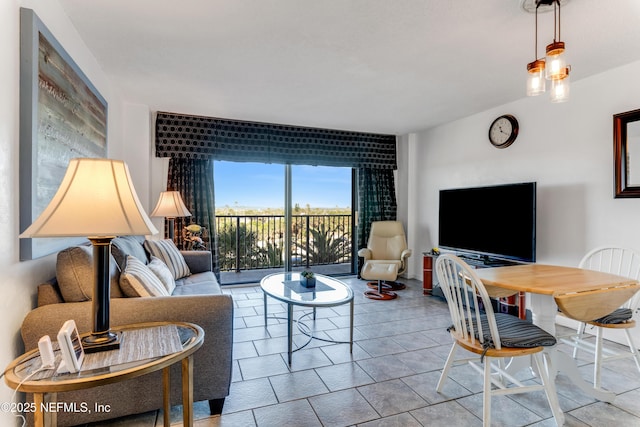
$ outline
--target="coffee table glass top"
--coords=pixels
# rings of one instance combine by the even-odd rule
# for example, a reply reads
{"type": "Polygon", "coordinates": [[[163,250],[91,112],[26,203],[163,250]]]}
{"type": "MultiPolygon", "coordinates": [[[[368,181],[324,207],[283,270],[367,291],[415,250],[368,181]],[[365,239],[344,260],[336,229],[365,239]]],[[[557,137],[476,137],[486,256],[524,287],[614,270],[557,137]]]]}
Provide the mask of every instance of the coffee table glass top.
{"type": "Polygon", "coordinates": [[[265,293],[274,298],[279,300],[297,305],[320,307],[321,306],[330,306],[343,304],[353,299],[353,292],[350,287],[338,280],[331,277],[318,274],[315,274],[316,280],[316,284],[315,288],[305,288],[300,285],[300,273],[296,272],[288,272],[286,273],[277,273],[266,276],[261,280],[261,287],[265,293]]]}

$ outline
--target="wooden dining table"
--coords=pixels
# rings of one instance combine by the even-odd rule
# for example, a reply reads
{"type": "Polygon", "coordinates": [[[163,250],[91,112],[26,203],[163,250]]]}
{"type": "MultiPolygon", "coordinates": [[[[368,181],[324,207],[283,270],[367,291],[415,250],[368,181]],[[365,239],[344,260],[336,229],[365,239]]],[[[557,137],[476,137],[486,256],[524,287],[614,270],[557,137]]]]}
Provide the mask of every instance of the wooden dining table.
{"type": "MultiPolygon", "coordinates": [[[[559,307],[563,315],[581,321],[595,320],[614,311],[635,294],[640,288],[640,283],[633,279],[597,271],[571,267],[537,264],[518,265],[481,269],[475,271],[492,297],[504,297],[516,294],[522,295],[526,293],[532,316],[532,322],[556,337],[555,321],[559,307]]],[[[600,389],[594,388],[581,377],[575,360],[565,353],[558,351],[553,347],[551,351],[553,375],[559,372],[566,374],[581,390],[597,399],[608,402],[612,402],[616,394],[600,389]]]]}

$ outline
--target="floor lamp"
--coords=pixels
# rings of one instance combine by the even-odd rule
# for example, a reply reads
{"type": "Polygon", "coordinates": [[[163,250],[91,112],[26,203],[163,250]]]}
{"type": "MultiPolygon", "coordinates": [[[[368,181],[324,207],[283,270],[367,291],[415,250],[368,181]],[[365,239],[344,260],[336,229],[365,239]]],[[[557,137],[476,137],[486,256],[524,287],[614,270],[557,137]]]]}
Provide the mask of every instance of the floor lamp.
{"type": "Polygon", "coordinates": [[[93,328],[91,334],[83,339],[84,352],[95,352],[109,350],[119,347],[119,337],[110,330],[110,244],[113,237],[127,235],[150,235],[158,232],[145,212],[137,196],[126,164],[122,161],[98,158],[80,158],[71,160],[59,188],[51,201],[41,214],[19,237],[24,238],[53,237],[71,237],[75,236],[88,237],[93,247],[94,270],[93,313],[93,328]]]}
{"type": "Polygon", "coordinates": [[[178,191],[165,191],[160,194],[158,202],[151,214],[152,217],[165,217],[168,221],[168,238],[174,242],[174,237],[175,217],[187,217],[192,215],[186,207],[180,194],[178,191]]]}

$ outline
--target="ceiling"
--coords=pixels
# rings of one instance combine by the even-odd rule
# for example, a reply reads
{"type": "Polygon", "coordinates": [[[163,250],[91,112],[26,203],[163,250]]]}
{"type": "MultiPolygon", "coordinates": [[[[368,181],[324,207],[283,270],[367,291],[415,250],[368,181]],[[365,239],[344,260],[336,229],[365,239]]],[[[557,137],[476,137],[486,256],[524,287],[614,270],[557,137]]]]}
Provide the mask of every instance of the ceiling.
{"type": "MultiPolygon", "coordinates": [[[[75,27],[104,70],[128,102],[148,105],[152,111],[166,111],[237,119],[381,133],[402,134],[422,130],[522,98],[525,92],[526,64],[534,60],[534,15],[524,11],[519,0],[82,0],[59,0],[75,27]]],[[[572,82],[640,59],[640,0],[571,0],[562,6],[562,40],[566,43],[572,82]]],[[[553,13],[539,13],[539,56],[553,39],[553,13]]]]}

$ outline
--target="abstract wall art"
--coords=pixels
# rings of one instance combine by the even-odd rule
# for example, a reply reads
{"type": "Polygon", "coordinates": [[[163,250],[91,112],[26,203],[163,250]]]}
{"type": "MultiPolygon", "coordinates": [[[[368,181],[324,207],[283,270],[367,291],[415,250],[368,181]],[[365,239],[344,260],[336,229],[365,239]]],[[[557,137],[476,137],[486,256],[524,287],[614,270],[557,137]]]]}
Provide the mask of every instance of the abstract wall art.
{"type": "MultiPolygon", "coordinates": [[[[71,159],[81,157],[107,157],[107,103],[87,77],[37,16],[31,9],[21,8],[20,83],[20,231],[26,229],[41,213],[56,193],[71,159]]],[[[59,238],[42,238],[38,239],[20,239],[20,260],[26,260],[38,258],[55,252],[77,242],[79,239],[59,238]]]]}

